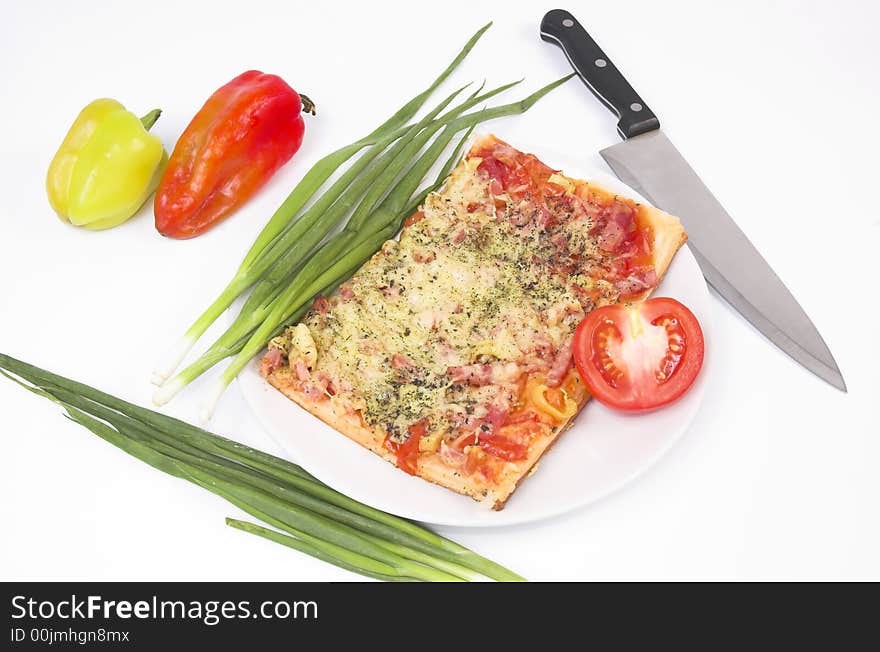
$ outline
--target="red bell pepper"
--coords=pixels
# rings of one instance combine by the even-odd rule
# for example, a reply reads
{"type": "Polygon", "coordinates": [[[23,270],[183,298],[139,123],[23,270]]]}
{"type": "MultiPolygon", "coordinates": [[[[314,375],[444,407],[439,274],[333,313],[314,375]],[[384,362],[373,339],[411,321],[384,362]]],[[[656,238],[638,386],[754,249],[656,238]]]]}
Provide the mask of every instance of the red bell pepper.
{"type": "Polygon", "coordinates": [[[276,170],[288,161],[300,147],[304,133],[303,111],[314,113],[314,106],[308,98],[297,93],[281,77],[248,70],[216,91],[195,116],[178,141],[157,190],[154,206],[156,228],[163,235],[180,239],[191,238],[204,232],[234,211],[266,183],[276,170]]]}

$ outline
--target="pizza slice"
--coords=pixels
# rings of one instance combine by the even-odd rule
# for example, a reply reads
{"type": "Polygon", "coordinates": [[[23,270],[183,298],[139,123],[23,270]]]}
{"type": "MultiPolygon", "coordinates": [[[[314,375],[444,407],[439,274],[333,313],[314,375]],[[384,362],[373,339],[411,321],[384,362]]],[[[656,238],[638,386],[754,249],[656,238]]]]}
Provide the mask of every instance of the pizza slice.
{"type": "Polygon", "coordinates": [[[403,470],[499,509],[586,403],[588,395],[572,363],[572,335],[585,313],[608,303],[640,301],[656,287],[686,236],[677,218],[588,182],[571,179],[491,135],[477,140],[440,190],[428,196],[421,209],[408,219],[398,241],[390,241],[350,279],[329,297],[317,297],[309,314],[270,343],[260,370],[271,384],[309,412],[403,470]]]}

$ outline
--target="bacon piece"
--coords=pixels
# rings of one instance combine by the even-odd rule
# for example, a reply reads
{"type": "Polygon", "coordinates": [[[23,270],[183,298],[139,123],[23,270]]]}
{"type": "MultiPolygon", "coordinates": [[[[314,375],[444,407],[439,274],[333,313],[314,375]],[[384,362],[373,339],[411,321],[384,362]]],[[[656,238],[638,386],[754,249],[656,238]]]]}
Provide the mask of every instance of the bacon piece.
{"type": "Polygon", "coordinates": [[[488,364],[471,364],[467,365],[457,366],[447,368],[446,374],[453,382],[468,384],[474,386],[481,386],[490,384],[492,381],[492,366],[488,364]]]}
{"type": "MultiPolygon", "coordinates": [[[[594,223],[599,221],[602,217],[605,211],[604,207],[600,204],[590,199],[589,196],[583,197],[583,201],[579,203],[584,215],[591,219],[594,223]]],[[[591,232],[591,236],[596,234],[591,232]]]]}
{"type": "Polygon", "coordinates": [[[456,405],[454,409],[449,409],[445,411],[444,416],[446,422],[451,430],[457,430],[463,428],[467,425],[469,416],[462,407],[456,405]]]}
{"type": "Polygon", "coordinates": [[[381,343],[377,340],[369,338],[358,341],[358,348],[359,352],[370,355],[376,354],[382,351],[383,347],[381,343]]]}
{"type": "Polygon", "coordinates": [[[558,249],[562,252],[567,252],[569,248],[569,240],[567,234],[563,232],[558,232],[550,238],[550,242],[558,249]]]}
{"type": "Polygon", "coordinates": [[[523,226],[531,221],[537,213],[536,206],[527,200],[523,200],[515,207],[509,211],[508,217],[508,221],[514,225],[519,227],[523,226]]]}
{"type": "Polygon", "coordinates": [[[555,387],[559,386],[566,375],[572,364],[573,359],[572,348],[572,340],[568,339],[559,349],[547,375],[547,385],[551,387],[555,387]]]}
{"type": "Polygon", "coordinates": [[[522,374],[522,370],[518,364],[513,362],[494,364],[481,364],[477,363],[468,365],[454,366],[447,368],[446,374],[453,382],[466,384],[477,387],[492,384],[501,384],[515,381],[522,374]]]}
{"type": "Polygon", "coordinates": [[[304,361],[298,358],[294,363],[294,371],[296,376],[299,381],[304,382],[311,380],[311,375],[304,361]]]}
{"type": "Polygon", "coordinates": [[[534,352],[538,357],[545,358],[551,354],[553,350],[553,342],[543,333],[538,331],[533,333],[528,339],[523,338],[519,343],[521,349],[534,352]]]}
{"type": "Polygon", "coordinates": [[[499,141],[493,144],[493,156],[508,167],[513,167],[520,164],[520,158],[527,158],[532,155],[522,153],[517,150],[507,143],[499,141]]]}
{"type": "Polygon", "coordinates": [[[623,230],[628,231],[632,230],[635,216],[635,211],[630,205],[622,201],[615,199],[610,209],[609,219],[619,225],[623,230]]]}
{"type": "Polygon", "coordinates": [[[454,244],[459,244],[465,239],[466,235],[466,231],[462,228],[454,234],[450,241],[454,244]]]}
{"type": "Polygon", "coordinates": [[[379,287],[379,289],[385,297],[391,298],[400,296],[401,292],[401,285],[389,286],[384,285],[379,287]]]}
{"type": "MultiPolygon", "coordinates": [[[[548,210],[546,206],[542,204],[537,204],[537,223],[540,228],[547,230],[553,228],[556,224],[558,220],[556,216],[548,210]]],[[[563,248],[567,250],[567,241],[563,240],[563,248]]]]}
{"type": "Polygon", "coordinates": [[[524,373],[533,374],[539,372],[544,372],[547,368],[547,363],[542,359],[535,357],[528,357],[523,361],[522,366],[524,373]]]}
{"type": "Polygon", "coordinates": [[[606,252],[615,252],[625,240],[634,227],[635,210],[627,204],[616,199],[608,211],[608,218],[598,237],[598,246],[606,252]]]}
{"type": "Polygon", "coordinates": [[[330,396],[334,396],[338,393],[338,389],[332,378],[325,373],[320,373],[315,381],[316,386],[328,395],[330,396]]]}
{"type": "Polygon", "coordinates": [[[421,312],[416,315],[416,320],[424,329],[434,329],[441,323],[446,316],[445,313],[438,310],[428,309],[421,312]]]}
{"type": "Polygon", "coordinates": [[[609,220],[604,227],[598,237],[598,246],[603,250],[609,252],[614,252],[624,240],[626,234],[616,222],[609,220]]]}
{"type": "Polygon", "coordinates": [[[587,313],[593,309],[601,296],[601,292],[597,288],[587,289],[575,283],[570,283],[570,290],[577,296],[582,312],[587,313]]]}
{"type": "Polygon", "coordinates": [[[427,263],[432,261],[436,259],[436,253],[433,251],[428,250],[428,251],[417,249],[413,251],[412,256],[413,260],[420,263],[427,263]]]}
{"type": "Polygon", "coordinates": [[[283,365],[285,357],[283,350],[272,347],[268,351],[261,361],[261,375],[267,376],[283,365]]]}
{"type": "MultiPolygon", "coordinates": [[[[498,160],[495,151],[492,154],[482,160],[477,169],[485,173],[502,188],[505,186],[508,174],[508,170],[506,166],[498,160]]],[[[490,188],[495,184],[490,183],[490,188]]]]}
{"type": "Polygon", "coordinates": [[[311,382],[307,382],[303,384],[302,392],[305,396],[314,401],[325,399],[328,398],[321,386],[311,382]]]}
{"type": "Polygon", "coordinates": [[[515,226],[521,227],[525,225],[531,221],[531,216],[529,213],[519,210],[511,211],[508,218],[509,222],[515,226]]]}
{"type": "Polygon", "coordinates": [[[340,295],[343,299],[347,300],[352,298],[355,296],[353,291],[350,286],[346,284],[340,287],[340,295]]]}
{"type": "Polygon", "coordinates": [[[614,287],[619,293],[621,297],[640,293],[655,286],[657,282],[657,276],[656,271],[652,268],[647,268],[639,271],[613,283],[614,287]]]}
{"type": "Polygon", "coordinates": [[[330,306],[329,302],[326,297],[319,295],[314,299],[313,310],[318,313],[322,314],[326,314],[328,311],[330,306]]]}
{"type": "MultiPolygon", "coordinates": [[[[564,198],[570,201],[566,204],[571,214],[571,221],[591,221],[595,219],[595,206],[579,197],[573,197],[567,196],[564,198]]],[[[564,213],[565,211],[560,211],[564,213]]]]}
{"type": "Polygon", "coordinates": [[[477,436],[474,432],[464,429],[456,435],[452,440],[450,440],[448,445],[453,449],[457,451],[463,451],[468,446],[476,444],[477,436]]]}
{"type": "Polygon", "coordinates": [[[414,362],[407,357],[400,354],[396,353],[391,356],[391,365],[394,370],[411,370],[415,368],[414,362]]]}
{"type": "Polygon", "coordinates": [[[510,410],[510,404],[503,396],[499,396],[495,401],[488,406],[485,419],[490,429],[488,432],[494,433],[506,423],[510,410]]]}
{"type": "Polygon", "coordinates": [[[407,357],[396,353],[392,355],[390,362],[391,366],[394,371],[394,377],[401,382],[410,382],[415,379],[424,377],[424,370],[419,369],[413,361],[407,357]]]}
{"type": "MultiPolygon", "coordinates": [[[[564,320],[570,314],[575,315],[582,312],[581,304],[575,301],[570,300],[566,300],[559,303],[549,306],[546,310],[541,313],[544,320],[548,325],[553,326],[558,324],[564,320]]],[[[580,317],[584,317],[581,313],[580,317]]]]}
{"type": "Polygon", "coordinates": [[[301,390],[303,394],[313,401],[323,400],[335,395],[338,389],[331,378],[325,373],[319,373],[316,377],[312,378],[308,370],[301,361],[297,361],[294,368],[297,377],[301,382],[301,390]]]}
{"type": "Polygon", "coordinates": [[[441,459],[446,465],[454,467],[459,467],[463,466],[467,458],[465,453],[446,444],[446,442],[441,442],[439,452],[441,459]]]}

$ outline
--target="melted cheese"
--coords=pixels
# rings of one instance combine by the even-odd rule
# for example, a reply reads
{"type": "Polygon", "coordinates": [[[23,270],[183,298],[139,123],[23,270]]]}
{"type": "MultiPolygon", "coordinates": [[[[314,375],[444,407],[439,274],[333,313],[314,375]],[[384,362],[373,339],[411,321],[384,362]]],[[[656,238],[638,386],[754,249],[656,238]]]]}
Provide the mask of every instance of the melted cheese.
{"type": "MultiPolygon", "coordinates": [[[[572,282],[583,288],[608,292],[587,274],[589,258],[596,254],[595,240],[587,235],[592,225],[588,218],[571,219],[556,232],[553,242],[534,220],[520,225],[509,219],[499,219],[487,177],[474,172],[479,159],[468,159],[457,167],[441,192],[428,195],[423,210],[425,218],[401,232],[400,242],[390,241],[346,283],[346,299],[334,294],[327,313],[312,311],[291,333],[279,339],[293,361],[313,345],[318,354],[312,371],[338,381],[335,385],[352,388],[346,397],[367,424],[382,426],[397,442],[406,439],[408,425],[427,418],[429,433],[454,433],[456,425],[481,420],[492,404],[510,405],[518,399],[517,374],[505,369],[504,377],[478,387],[454,380],[447,370],[458,366],[517,363],[533,370],[550,367],[553,353],[571,338],[574,328],[590,307],[572,289],[572,282]],[[553,271],[560,255],[571,252],[580,263],[576,274],[560,274],[553,271]]],[[[431,448],[440,441],[431,438],[431,448]]]]}
{"type": "Polygon", "coordinates": [[[317,364],[317,347],[308,328],[305,324],[300,323],[291,329],[290,344],[290,357],[302,359],[309,370],[314,369],[317,364]]]}

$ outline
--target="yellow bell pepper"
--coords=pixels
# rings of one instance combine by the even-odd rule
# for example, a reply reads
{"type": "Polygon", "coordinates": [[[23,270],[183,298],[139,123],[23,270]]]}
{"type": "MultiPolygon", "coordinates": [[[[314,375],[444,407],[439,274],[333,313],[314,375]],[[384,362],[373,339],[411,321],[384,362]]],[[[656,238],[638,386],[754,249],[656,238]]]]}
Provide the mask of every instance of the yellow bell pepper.
{"type": "Polygon", "coordinates": [[[160,138],[147,132],[162,112],[157,109],[140,119],[113,99],[98,99],[86,106],[76,118],[50,165],[46,183],[50,204],[63,221],[94,230],[107,229],[123,223],[135,214],[157,187],[168,158],[160,138]]]}

